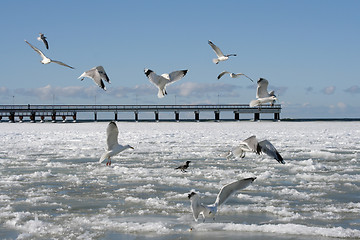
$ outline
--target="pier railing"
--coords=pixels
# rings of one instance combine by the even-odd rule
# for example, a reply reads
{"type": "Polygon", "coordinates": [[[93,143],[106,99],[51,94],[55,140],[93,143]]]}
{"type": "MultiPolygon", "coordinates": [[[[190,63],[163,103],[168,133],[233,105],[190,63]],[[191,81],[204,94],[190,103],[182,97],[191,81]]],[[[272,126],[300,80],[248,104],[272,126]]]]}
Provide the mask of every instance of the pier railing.
{"type": "Polygon", "coordinates": [[[260,114],[267,113],[274,114],[274,120],[280,120],[281,106],[279,103],[272,106],[268,105],[264,105],[259,107],[251,107],[247,104],[212,104],[190,105],[37,105],[30,104],[26,105],[0,105],[0,119],[8,117],[10,121],[15,121],[16,116],[21,122],[24,117],[30,117],[30,121],[35,121],[36,117],[40,117],[42,121],[50,115],[53,121],[55,121],[56,117],[60,117],[64,120],[69,116],[76,120],[76,114],[80,112],[94,113],[94,120],[97,120],[97,112],[107,112],[116,114],[114,120],[118,120],[117,116],[119,112],[133,112],[135,115],[135,120],[138,121],[138,112],[154,112],[155,116],[155,120],[159,121],[159,112],[174,112],[175,116],[175,120],[179,120],[179,112],[194,112],[195,116],[195,120],[200,120],[199,114],[202,112],[214,111],[215,116],[215,120],[220,120],[220,112],[227,111],[232,111],[234,114],[234,120],[239,120],[239,114],[254,114],[254,120],[260,120],[260,114]]]}

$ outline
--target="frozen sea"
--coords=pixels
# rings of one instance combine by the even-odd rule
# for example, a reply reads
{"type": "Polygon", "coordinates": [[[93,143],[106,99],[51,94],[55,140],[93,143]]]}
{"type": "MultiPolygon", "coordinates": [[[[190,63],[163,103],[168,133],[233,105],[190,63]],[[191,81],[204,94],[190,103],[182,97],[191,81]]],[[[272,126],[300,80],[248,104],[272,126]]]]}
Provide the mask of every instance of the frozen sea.
{"type": "Polygon", "coordinates": [[[135,149],[125,151],[113,158],[111,167],[97,163],[106,145],[106,129],[108,122],[80,123],[0,123],[0,239],[266,239],[360,239],[360,122],[273,122],[267,121],[253,122],[241,121],[237,122],[137,122],[118,122],[120,144],[131,144],[135,149]],[[226,204],[221,207],[215,220],[209,219],[197,222],[193,219],[187,194],[192,190],[199,191],[205,204],[210,204],[214,202],[220,187],[235,180],[248,177],[258,177],[250,187],[233,195],[226,204]],[[229,149],[251,135],[271,141],[286,161],[285,166],[264,155],[258,156],[249,152],[244,159],[228,160],[224,157],[229,149]],[[189,171],[184,173],[173,169],[186,161],[191,160],[189,171]]]}

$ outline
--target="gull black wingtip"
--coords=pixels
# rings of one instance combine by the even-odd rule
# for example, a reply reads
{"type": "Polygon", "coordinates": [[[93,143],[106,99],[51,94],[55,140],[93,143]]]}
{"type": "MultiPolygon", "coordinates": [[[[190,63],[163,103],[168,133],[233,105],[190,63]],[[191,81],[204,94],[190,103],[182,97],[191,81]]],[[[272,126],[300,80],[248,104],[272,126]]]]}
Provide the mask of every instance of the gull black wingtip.
{"type": "Polygon", "coordinates": [[[149,69],[145,68],[144,71],[145,74],[148,78],[148,75],[152,73],[153,71],[149,69]]]}

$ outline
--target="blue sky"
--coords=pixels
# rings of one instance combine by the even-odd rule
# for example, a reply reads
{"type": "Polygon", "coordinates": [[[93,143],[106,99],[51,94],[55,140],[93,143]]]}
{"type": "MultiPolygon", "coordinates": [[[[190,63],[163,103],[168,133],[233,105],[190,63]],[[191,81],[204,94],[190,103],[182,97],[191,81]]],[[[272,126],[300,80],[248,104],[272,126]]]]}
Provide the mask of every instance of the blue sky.
{"type": "Polygon", "coordinates": [[[283,108],[281,118],[360,117],[360,77],[357,70],[360,62],[360,1],[311,0],[293,1],[274,0],[218,1],[80,1],[13,1],[4,0],[0,9],[0,23],[3,34],[0,40],[0,48],[2,75],[0,82],[0,104],[91,104],[114,104],[175,104],[185,104],[248,103],[255,98],[256,86],[245,78],[232,79],[227,76],[217,81],[217,75],[224,70],[244,73],[256,80],[261,77],[269,80],[269,91],[274,89],[283,108]],[[167,88],[168,95],[161,99],[157,99],[157,90],[144,75],[143,68],[148,68],[160,74],[183,69],[190,69],[185,77],[167,88]],[[79,80],[81,73],[97,65],[103,65],[111,80],[106,92],[97,87],[91,79],[79,80]],[[39,56],[25,43],[25,39],[40,49],[50,58],[62,61],[74,67],[74,70],[55,64],[42,65],[39,56]],[[237,53],[236,57],[216,65],[211,60],[216,56],[208,44],[208,39],[212,41],[226,53],[237,53]],[[45,33],[50,46],[49,51],[36,39],[39,32],[45,33]]]}

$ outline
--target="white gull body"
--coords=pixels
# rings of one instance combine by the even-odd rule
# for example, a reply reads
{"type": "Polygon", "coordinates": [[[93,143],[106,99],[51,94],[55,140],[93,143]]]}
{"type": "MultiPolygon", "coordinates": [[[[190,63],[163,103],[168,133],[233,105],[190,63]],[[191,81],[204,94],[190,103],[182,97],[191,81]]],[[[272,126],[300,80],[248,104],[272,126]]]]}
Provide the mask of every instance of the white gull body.
{"type": "Polygon", "coordinates": [[[78,77],[80,79],[81,77],[81,81],[83,81],[85,77],[91,78],[99,87],[105,90],[106,90],[105,84],[104,84],[103,80],[109,83],[111,83],[109,78],[104,69],[102,66],[97,66],[83,73],[78,77]]]}
{"type": "Polygon", "coordinates": [[[72,69],[74,69],[74,68],[60,61],[54,60],[51,59],[45,56],[42,51],[32,45],[27,41],[25,40],[26,43],[35,51],[41,56],[42,60],[40,62],[43,64],[48,64],[52,62],[56,63],[60,65],[68,67],[72,69]]]}
{"type": "Polygon", "coordinates": [[[117,126],[115,122],[111,121],[108,125],[107,130],[107,147],[106,151],[101,157],[99,161],[100,163],[107,159],[107,161],[106,165],[111,165],[111,157],[112,157],[125,150],[130,148],[134,149],[132,146],[128,145],[123,146],[118,143],[118,137],[119,131],[117,126]]]}
{"type": "Polygon", "coordinates": [[[250,101],[250,106],[252,107],[261,105],[265,103],[271,103],[272,106],[274,103],[277,99],[274,93],[274,91],[268,92],[268,84],[269,84],[268,80],[264,79],[265,78],[260,78],[257,82],[257,87],[256,98],[258,99],[250,101]]]}
{"type": "Polygon", "coordinates": [[[214,204],[209,205],[205,205],[200,202],[200,198],[198,194],[194,192],[191,192],[188,196],[191,202],[191,207],[194,219],[197,221],[200,214],[201,214],[203,218],[204,223],[206,218],[213,218],[215,221],[215,216],[217,212],[218,207],[226,202],[229,197],[235,192],[245,188],[251,184],[256,178],[256,177],[253,178],[248,178],[236,181],[226,185],[221,188],[214,203],[214,204]]]}
{"type": "Polygon", "coordinates": [[[148,77],[149,81],[155,85],[158,89],[158,95],[157,93],[158,98],[162,98],[167,94],[166,90],[166,86],[171,84],[181,79],[187,74],[188,70],[184,70],[174,71],[169,74],[165,73],[159,76],[155,72],[151,70],[146,68],[144,71],[145,75],[148,77]]]}
{"type": "Polygon", "coordinates": [[[228,159],[233,158],[244,158],[245,156],[245,152],[253,152],[259,155],[261,154],[259,153],[264,153],[271,157],[275,159],[280,163],[285,164],[285,162],[280,154],[276,149],[268,140],[264,140],[259,142],[256,137],[257,136],[252,136],[244,140],[236,147],[229,151],[228,155],[226,156],[228,159]]]}
{"type": "Polygon", "coordinates": [[[229,59],[229,56],[236,56],[236,54],[230,54],[224,55],[220,49],[220,48],[215,45],[212,41],[208,40],[208,43],[212,48],[217,56],[217,58],[214,58],[213,61],[216,65],[217,64],[221,61],[225,61],[229,59]]]}
{"type": "Polygon", "coordinates": [[[245,76],[247,78],[251,81],[253,82],[253,80],[249,77],[246,75],[242,73],[234,73],[226,71],[224,71],[220,73],[217,78],[218,80],[226,74],[230,74],[228,75],[232,78],[237,78],[241,76],[245,76]]]}

